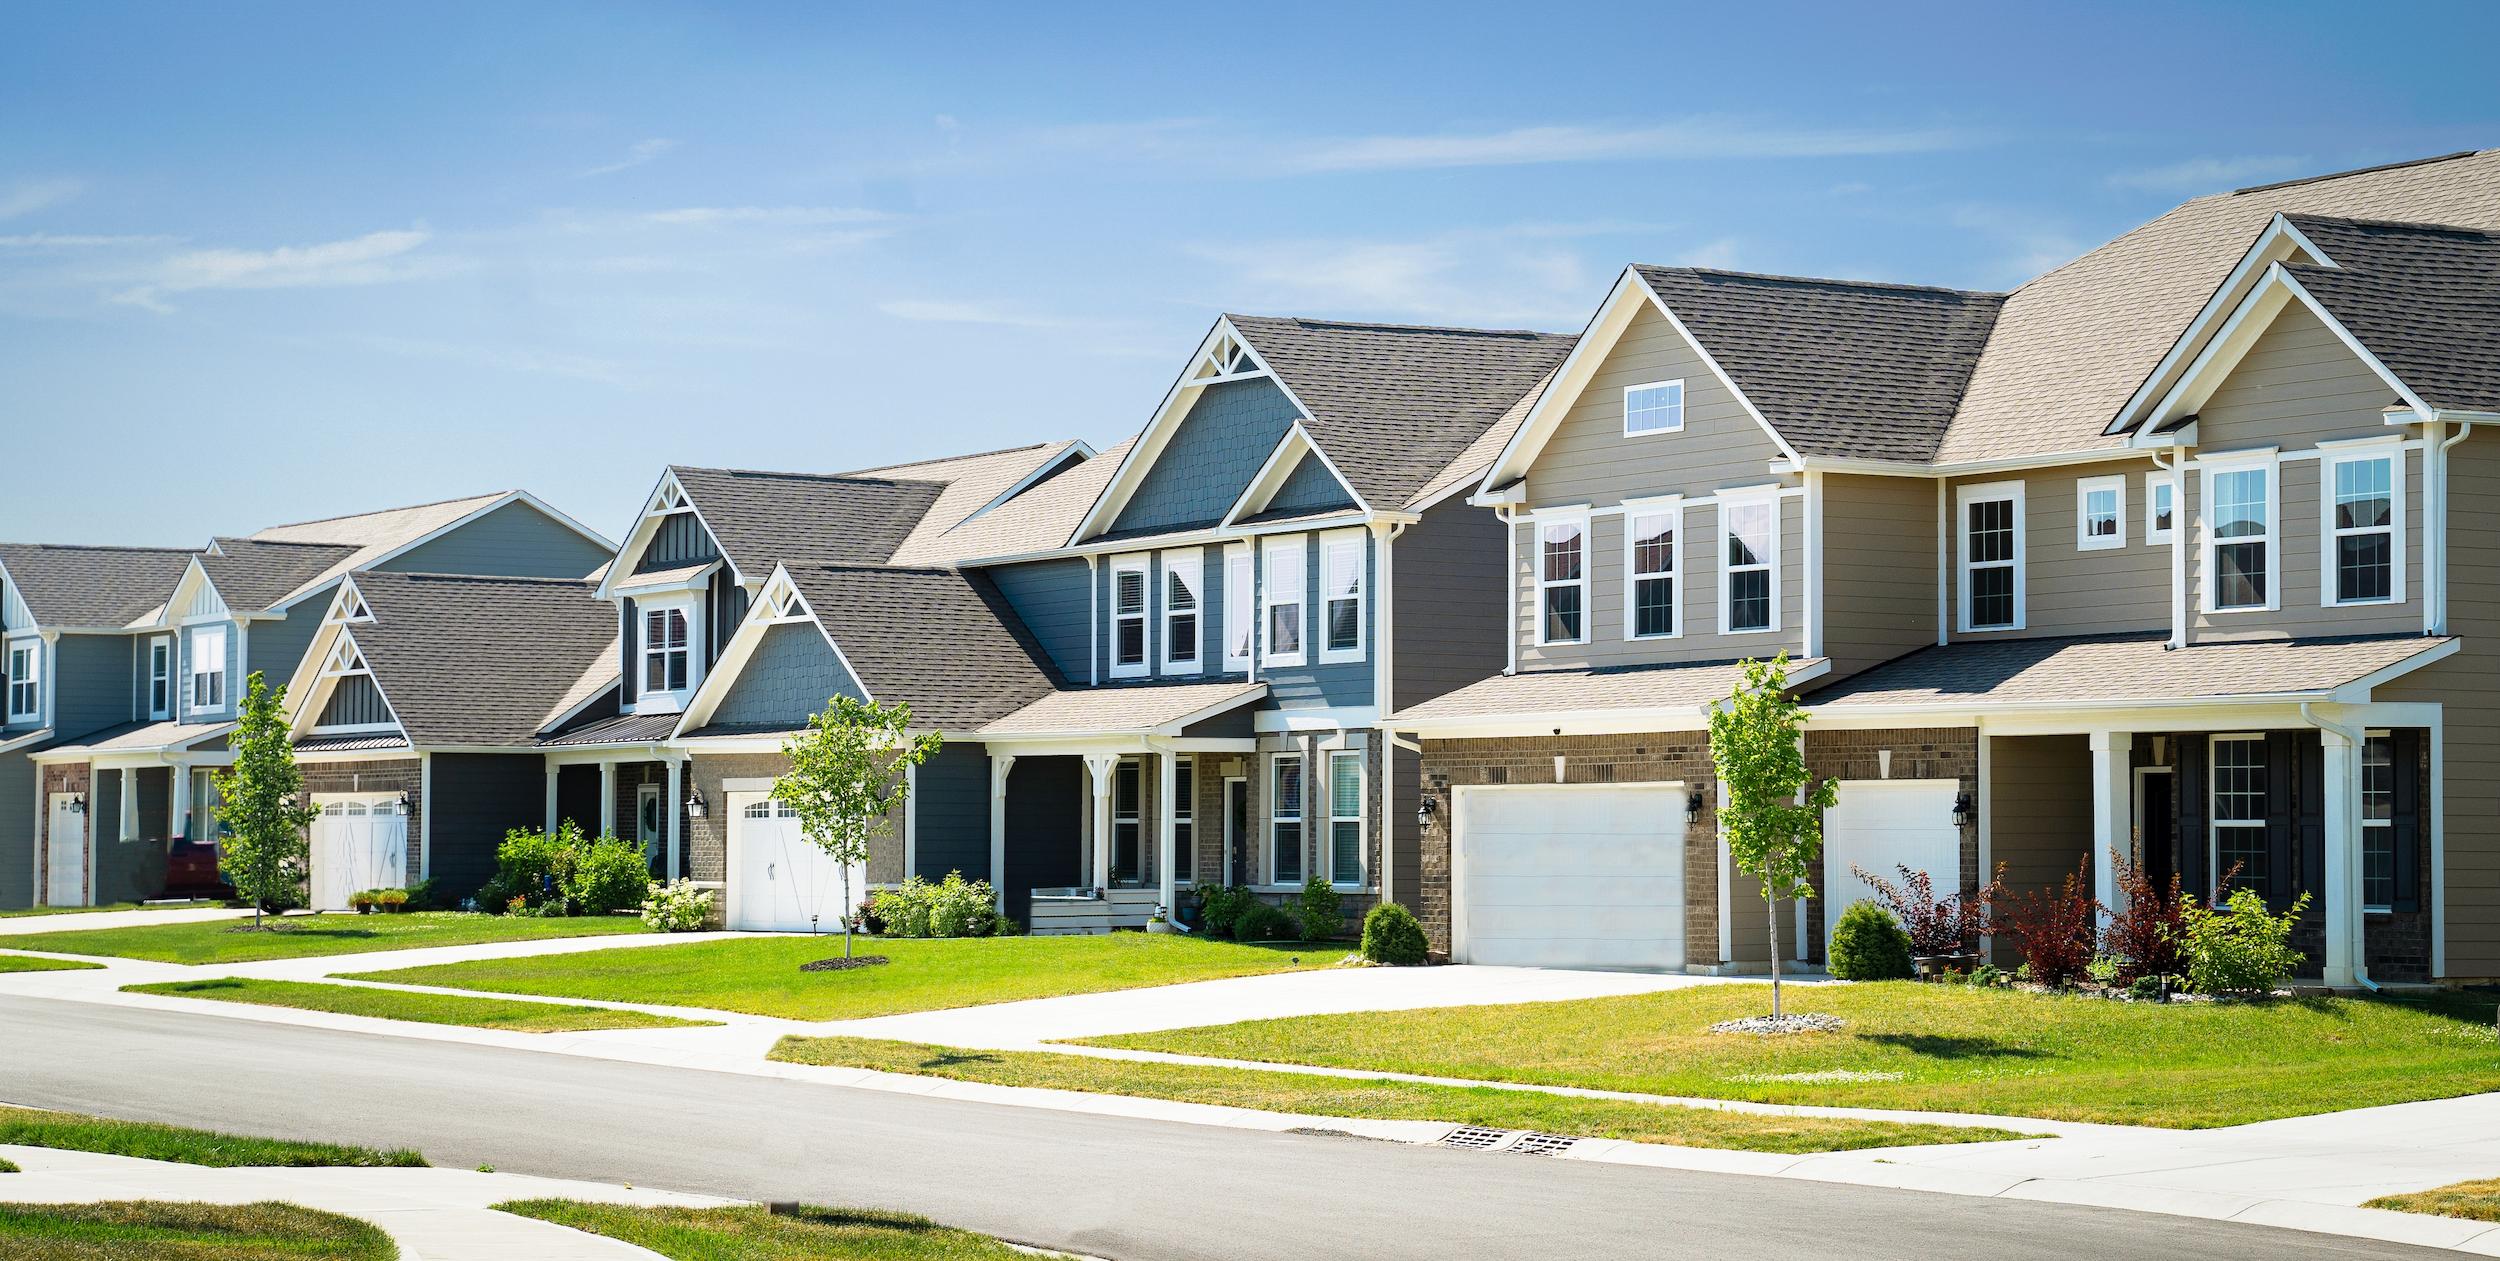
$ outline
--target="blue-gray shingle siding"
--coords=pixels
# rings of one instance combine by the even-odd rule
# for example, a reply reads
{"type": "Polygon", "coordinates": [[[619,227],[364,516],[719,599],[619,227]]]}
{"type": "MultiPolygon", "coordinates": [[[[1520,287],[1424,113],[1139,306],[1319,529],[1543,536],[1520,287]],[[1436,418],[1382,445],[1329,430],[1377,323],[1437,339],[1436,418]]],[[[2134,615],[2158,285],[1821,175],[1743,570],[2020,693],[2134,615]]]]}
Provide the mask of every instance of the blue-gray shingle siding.
{"type": "Polygon", "coordinates": [[[1089,567],[1083,558],[1072,557],[990,568],[985,571],[1061,673],[1078,686],[1087,682],[1090,632],[1088,616],[1089,567]]]}
{"type": "Polygon", "coordinates": [[[1261,663],[1257,676],[1271,685],[1265,708],[1285,710],[1369,706],[1375,699],[1373,657],[1377,634],[1377,601],[1368,594],[1377,590],[1377,559],[1371,538],[1365,534],[1365,599],[1362,612],[1364,656],[1358,660],[1326,664],[1319,660],[1325,633],[1325,614],[1321,593],[1323,578],[1319,533],[1301,535],[1306,551],[1306,601],[1304,615],[1305,665],[1273,667],[1261,663]]]}
{"type": "Polygon", "coordinates": [[[289,683],[323,620],[335,591],[334,586],[304,598],[292,606],[281,620],[253,622],[246,647],[249,660],[246,669],[230,681],[230,689],[238,701],[247,688],[249,672],[261,671],[272,690],[289,683]]]}
{"type": "Polygon", "coordinates": [[[1315,452],[1306,452],[1269,501],[1264,511],[1282,511],[1305,512],[1354,507],[1353,497],[1344,485],[1315,452]]]}
{"type": "Polygon", "coordinates": [[[608,550],[529,504],[516,500],[372,568],[399,572],[580,579],[612,558],[608,550]]]}
{"type": "Polygon", "coordinates": [[[942,879],[949,871],[960,871],[967,880],[990,879],[990,761],[985,746],[972,743],[950,743],[917,769],[914,796],[914,873],[931,880],[942,879]]]}
{"type": "Polygon", "coordinates": [[[1189,528],[1217,523],[1260,469],[1299,414],[1289,397],[1270,379],[1259,378],[1207,386],[1179,425],[1112,525],[1112,531],[1189,528]]]}
{"type": "Polygon", "coordinates": [[[132,693],[127,685],[130,644],[128,636],[64,634],[57,640],[51,662],[54,668],[54,728],[59,735],[73,737],[133,720],[132,693]]]}
{"type": "Polygon", "coordinates": [[[839,694],[865,699],[863,691],[813,623],[784,623],[766,627],[762,639],[710,719],[719,725],[780,724],[795,727],[826,707],[829,698],[839,694]]]}

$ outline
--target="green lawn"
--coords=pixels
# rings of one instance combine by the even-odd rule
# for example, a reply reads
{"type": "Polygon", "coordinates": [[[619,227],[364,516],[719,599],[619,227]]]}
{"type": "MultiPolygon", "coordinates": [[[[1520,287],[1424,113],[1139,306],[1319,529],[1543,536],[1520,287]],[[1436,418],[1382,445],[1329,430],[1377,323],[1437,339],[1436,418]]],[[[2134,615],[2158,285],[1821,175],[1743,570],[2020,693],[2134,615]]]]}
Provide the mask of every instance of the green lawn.
{"type": "Polygon", "coordinates": [[[1779,1103],[1933,1110],[2187,1128],[2220,1126],[2500,1089],[2500,1045],[2491,998],[2452,994],[2417,1002],[2353,999],[2288,1000],[2251,1004],[2142,1004],[1902,982],[1790,989],[1789,1010],[1831,1013],[1850,1022],[1841,1032],[1769,1038],[1711,1034],[1709,1024],[1767,1010],[1767,988],[1759,985],[1713,985],[1647,995],[1579,1001],[1312,1017],[1093,1039],[1094,1044],[1233,1058],[1779,1103]]]}
{"type": "Polygon", "coordinates": [[[228,978],[125,986],[122,991],[292,1008],[388,1019],[538,1033],[710,1025],[718,1022],[689,1020],[632,1011],[508,999],[402,991],[311,982],[228,978]]]}
{"type": "Polygon", "coordinates": [[[1272,972],[1334,960],[1341,952],[1250,946],[1177,936],[1128,933],[1107,935],[962,939],[859,939],[857,953],[885,955],[890,964],[838,972],[801,972],[800,964],[842,954],[840,937],[744,938],[677,947],[460,963],[359,974],[364,979],[560,998],[584,998],[704,1008],[805,1020],[845,1019],[1272,972]]]}
{"type": "Polygon", "coordinates": [[[776,1046],[770,1058],[794,1063],[861,1068],[997,1084],[1146,1097],[1317,1116],[1442,1122],[1696,1147],[1791,1153],[2014,1139],[2024,1136],[2000,1129],[1753,1114],[1492,1088],[1466,1088],[1383,1079],[1349,1079],[1260,1069],[1142,1062],[1053,1053],[977,1051],[875,1039],[790,1037],[776,1046]]]}
{"type": "Polygon", "coordinates": [[[218,902],[206,900],[151,903],[120,903],[90,906],[34,907],[0,911],[0,919],[115,911],[196,909],[224,905],[218,902]]]}
{"type": "Polygon", "coordinates": [[[800,1206],[795,1213],[775,1215],[760,1207],[698,1209],[641,1207],[554,1200],[499,1203],[496,1209],[635,1244],[674,1261],[1025,1261],[1030,1256],[989,1237],[948,1228],[905,1214],[800,1206]]]}
{"type": "Polygon", "coordinates": [[[531,918],[440,912],[391,915],[323,914],[280,918],[274,931],[243,931],[249,921],[213,921],[39,934],[0,935],[0,948],[75,955],[116,956],[179,964],[229,963],[498,942],[646,932],[638,917],[531,918]]]}
{"type": "Polygon", "coordinates": [[[23,972],[33,972],[100,969],[103,965],[83,960],[36,957],[24,955],[0,954],[0,973],[23,972]]]}
{"type": "Polygon", "coordinates": [[[2459,1183],[2416,1193],[2378,1198],[2367,1202],[2364,1207],[2446,1216],[2489,1222],[2500,1222],[2500,1178],[2459,1183]]]}
{"type": "Polygon", "coordinates": [[[38,1110],[0,1106],[0,1144],[80,1151],[214,1167],[286,1167],[353,1166],[425,1167],[426,1162],[416,1152],[403,1149],[390,1151],[326,1143],[237,1136],[155,1123],[123,1121],[38,1110]]]}
{"type": "Polygon", "coordinates": [[[147,1258],[151,1261],[391,1261],[401,1253],[381,1229],[354,1219],[278,1202],[233,1205],[132,1201],[82,1205],[53,1206],[0,1204],[0,1256],[105,1261],[114,1258],[147,1258]]]}

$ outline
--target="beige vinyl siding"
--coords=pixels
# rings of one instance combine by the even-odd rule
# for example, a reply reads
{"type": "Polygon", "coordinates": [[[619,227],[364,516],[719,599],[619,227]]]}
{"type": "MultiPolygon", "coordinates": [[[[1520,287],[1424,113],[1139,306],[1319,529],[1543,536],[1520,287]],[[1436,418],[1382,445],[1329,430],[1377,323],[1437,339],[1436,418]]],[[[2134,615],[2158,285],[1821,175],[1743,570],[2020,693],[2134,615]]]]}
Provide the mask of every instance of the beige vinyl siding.
{"type": "Polygon", "coordinates": [[[2303,304],[2289,303],[2198,413],[2198,441],[2206,452],[2271,445],[2290,450],[2314,446],[2319,440],[2374,436],[2387,432],[2380,418],[2382,409],[2398,401],[2393,390],[2303,304]]]}
{"type": "Polygon", "coordinates": [[[1682,511],[1682,589],[1679,610],[1681,635],[1673,638],[1626,640],[1625,516],[1619,512],[1594,515],[1590,521],[1588,643],[1538,646],[1537,564],[1540,558],[1535,522],[1523,520],[1517,525],[1517,627],[1522,668],[1571,668],[1671,662],[1712,661],[1751,657],[1767,659],[1785,649],[1794,657],[1801,655],[1805,557],[1805,522],[1802,495],[1783,495],[1779,502],[1778,628],[1774,631],[1720,634],[1719,585],[1723,550],[1719,504],[1686,504],[1682,511]]]}
{"type": "Polygon", "coordinates": [[[1825,649],[1832,662],[1830,678],[1839,678],[1936,641],[1935,479],[1827,474],[1821,479],[1823,499],[1825,649]]]}
{"type": "Polygon", "coordinates": [[[1630,498],[1672,493],[1702,496],[1722,487],[1757,485],[1772,481],[1768,463],[1783,456],[1777,445],[1710,370],[1696,350],[1652,307],[1642,307],[1537,456],[1527,474],[1527,501],[1535,507],[1584,503],[1603,507],[1630,498]],[[1672,379],[1684,381],[1684,427],[1680,432],[1626,437],[1623,431],[1622,391],[1628,386],[1672,379]]]}
{"type": "Polygon", "coordinates": [[[1948,507],[1956,534],[1947,553],[1954,581],[1953,638],[1960,639],[2067,636],[2171,629],[2171,547],[2145,543],[2143,478],[2152,468],[2148,457],[2105,463],[1958,479],[1948,489],[1948,507]],[[1960,487],[2020,481],[2024,487],[2024,576],[2025,626],[2013,631],[1960,631],[1961,530],[1967,527],[1958,510],[1960,487]],[[2081,480],[2107,476],[2124,477],[2122,514],[2126,543],[2123,548],[2080,550],[2077,505],[2081,480]]]}
{"type": "MultiPolygon", "coordinates": [[[[2091,850],[2091,752],[2087,736],[1982,736],[1988,742],[1988,795],[1990,858],[2002,868],[2007,890],[2017,892],[2055,887],[2067,874],[2075,872],[2091,850]]],[[[2009,941],[1998,937],[1998,963],[2011,966],[2009,941]]]]}

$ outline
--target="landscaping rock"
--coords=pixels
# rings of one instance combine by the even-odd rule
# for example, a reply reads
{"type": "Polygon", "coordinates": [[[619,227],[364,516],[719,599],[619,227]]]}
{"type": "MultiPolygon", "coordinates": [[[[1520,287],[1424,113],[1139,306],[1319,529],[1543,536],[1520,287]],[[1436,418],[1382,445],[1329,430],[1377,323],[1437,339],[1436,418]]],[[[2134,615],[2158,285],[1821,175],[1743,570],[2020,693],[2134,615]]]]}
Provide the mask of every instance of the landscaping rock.
{"type": "Polygon", "coordinates": [[[1845,1024],[1839,1017],[1820,1014],[1791,1014],[1778,1017],[1760,1016],[1720,1022],[1709,1027],[1712,1033],[1770,1036],[1815,1032],[1830,1032],[1840,1030],[1845,1024]]]}
{"type": "Polygon", "coordinates": [[[801,972],[836,972],[889,963],[888,957],[877,955],[846,958],[831,958],[814,961],[800,966],[801,972]]]}

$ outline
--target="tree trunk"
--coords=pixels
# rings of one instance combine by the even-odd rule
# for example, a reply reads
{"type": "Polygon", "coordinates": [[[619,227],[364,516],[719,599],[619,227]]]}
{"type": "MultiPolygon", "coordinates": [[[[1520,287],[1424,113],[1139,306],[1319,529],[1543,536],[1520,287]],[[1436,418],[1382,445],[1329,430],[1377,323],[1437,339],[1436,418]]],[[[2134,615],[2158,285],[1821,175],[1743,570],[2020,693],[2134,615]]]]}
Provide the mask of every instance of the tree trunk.
{"type": "Polygon", "coordinates": [[[1766,891],[1766,901],[1770,955],[1770,970],[1773,1008],[1772,1015],[1776,1022],[1783,1014],[1780,963],[1780,945],[1778,901],[1766,891]]]}
{"type": "Polygon", "coordinates": [[[842,908],[842,920],[845,937],[845,960],[853,958],[853,927],[857,916],[850,890],[850,867],[846,863],[843,868],[843,890],[844,904],[842,908]]]}

